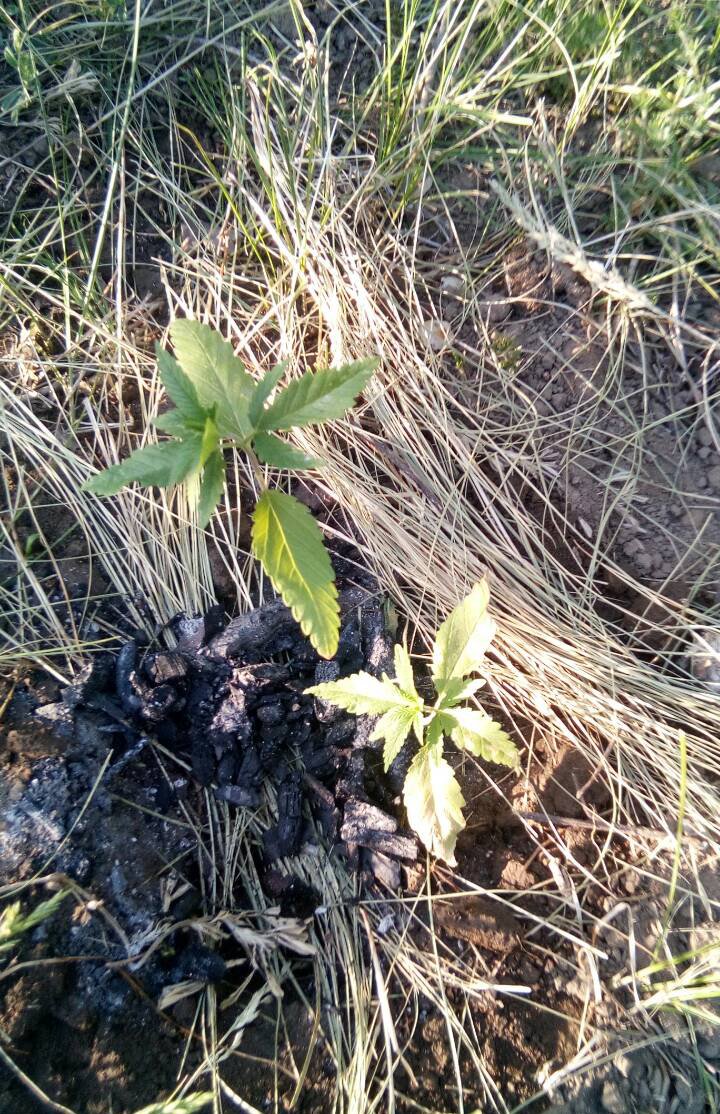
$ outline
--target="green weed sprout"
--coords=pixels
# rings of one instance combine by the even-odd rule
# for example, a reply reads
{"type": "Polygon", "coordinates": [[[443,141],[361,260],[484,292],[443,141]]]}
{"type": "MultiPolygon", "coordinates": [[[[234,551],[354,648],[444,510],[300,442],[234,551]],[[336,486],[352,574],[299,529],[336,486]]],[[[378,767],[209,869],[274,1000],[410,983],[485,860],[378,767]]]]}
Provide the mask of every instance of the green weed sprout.
{"type": "Polygon", "coordinates": [[[228,342],[216,331],[198,321],[176,320],[170,328],[175,357],[157,345],[156,350],[160,379],[175,408],[157,418],[154,426],[172,438],[134,451],[127,459],[91,478],[83,487],[96,495],[110,496],[133,482],[161,488],[198,479],[197,510],[200,527],[207,525],[222,494],[225,476],[224,451],[229,448],[244,451],[255,468],[262,490],[253,514],[252,551],[320,655],[330,659],[336,652],[339,633],[339,608],[333,568],[319,528],[308,509],[291,495],[267,487],[257,462],[279,469],[304,470],[319,468],[323,462],[300,451],[276,434],[342,417],[363,391],[377,366],[378,359],[362,359],[341,367],[309,372],[276,391],[288,364],[278,364],[257,381],[250,376],[228,342]]]}
{"type": "Polygon", "coordinates": [[[382,681],[365,672],[308,688],[307,693],[356,714],[380,716],[370,739],[384,739],[384,767],[387,772],[412,730],[420,745],[406,776],[403,795],[409,823],[432,853],[455,866],[454,851],[458,835],[465,825],[462,809],[465,803],[452,767],[444,757],[444,736],[448,736],[458,749],[491,762],[509,766],[517,765],[517,749],[505,730],[482,709],[464,705],[486,682],[469,676],[479,670],[496,629],[494,620],[488,615],[489,590],[485,581],[475,585],[469,595],[450,613],[437,632],[432,653],[432,674],[437,701],[429,708],[416,691],[411,662],[406,648],[395,645],[395,680],[383,675],[382,681]]]}

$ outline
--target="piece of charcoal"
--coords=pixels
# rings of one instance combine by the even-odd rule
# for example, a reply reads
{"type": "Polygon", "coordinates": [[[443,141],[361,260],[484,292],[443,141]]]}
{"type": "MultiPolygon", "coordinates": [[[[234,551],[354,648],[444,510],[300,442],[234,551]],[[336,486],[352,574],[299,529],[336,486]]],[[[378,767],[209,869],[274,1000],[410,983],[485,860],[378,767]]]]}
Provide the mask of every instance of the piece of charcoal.
{"type": "Polygon", "coordinates": [[[363,664],[363,657],[360,631],[359,612],[357,609],[349,613],[340,631],[336,660],[345,667],[343,671],[353,671],[363,664]]]}
{"type": "Polygon", "coordinates": [[[236,755],[232,751],[224,754],[217,764],[217,771],[216,775],[219,785],[226,785],[234,782],[236,773],[237,763],[236,755]]]}
{"type": "Polygon", "coordinates": [[[363,838],[356,841],[363,847],[380,852],[395,858],[413,861],[417,859],[418,853],[417,841],[411,837],[384,831],[369,831],[364,833],[363,838]]]}
{"type": "Polygon", "coordinates": [[[174,964],[172,975],[172,981],[193,980],[207,982],[216,982],[223,978],[226,972],[226,964],[220,955],[216,952],[199,943],[193,941],[179,952],[174,964]]]}
{"type": "Polygon", "coordinates": [[[280,703],[268,703],[257,708],[256,715],[257,719],[263,724],[270,725],[277,725],[283,723],[285,716],[285,710],[280,703]]]}
{"type": "Polygon", "coordinates": [[[139,714],[148,721],[156,723],[165,719],[171,711],[177,708],[178,702],[178,692],[172,684],[163,684],[152,688],[145,694],[139,714]]]}
{"type": "Polygon", "coordinates": [[[208,641],[221,631],[225,624],[225,613],[222,605],[215,603],[205,613],[203,617],[204,621],[204,642],[208,641]]]}
{"type": "Polygon", "coordinates": [[[276,726],[262,726],[260,729],[260,737],[263,742],[276,742],[286,737],[287,733],[287,728],[283,723],[276,726]]]}
{"type": "Polygon", "coordinates": [[[290,677],[287,667],[272,663],[260,664],[233,668],[232,673],[233,683],[246,690],[257,688],[265,682],[275,682],[279,684],[284,682],[290,677]]]}
{"type": "Polygon", "coordinates": [[[89,661],[83,665],[74,678],[71,684],[61,689],[61,697],[64,703],[72,710],[85,703],[94,694],[101,693],[109,687],[113,664],[110,654],[101,653],[95,656],[89,661]]]}
{"type": "Polygon", "coordinates": [[[266,648],[273,644],[291,643],[297,629],[295,622],[290,611],[279,599],[236,618],[211,639],[203,651],[204,655],[212,660],[222,660],[231,657],[236,657],[248,660],[265,652],[266,648]]]}
{"type": "Polygon", "coordinates": [[[311,731],[311,724],[306,720],[299,723],[292,723],[289,728],[287,734],[288,741],[297,745],[302,745],[309,738],[311,731]]]}
{"type": "Polygon", "coordinates": [[[304,919],[311,916],[320,904],[320,896],[313,888],[296,876],[291,874],[286,874],[275,868],[271,868],[265,871],[262,880],[263,890],[267,896],[279,902],[281,915],[297,917],[304,919]]]}
{"type": "MultiPolygon", "coordinates": [[[[316,685],[336,681],[340,674],[340,667],[336,661],[320,661],[315,669],[314,684],[316,685]]],[[[321,723],[331,723],[338,719],[342,713],[341,709],[329,702],[316,697],[314,701],[315,716],[321,723]]]]}
{"type": "Polygon", "coordinates": [[[210,733],[220,740],[235,740],[241,742],[248,740],[251,736],[252,730],[246,707],[245,695],[242,689],[231,686],[229,692],[215,712],[209,727],[210,733]]]}
{"type": "Polygon", "coordinates": [[[173,621],[172,628],[176,638],[178,652],[196,655],[203,645],[206,636],[205,619],[201,616],[190,617],[186,616],[179,616],[173,621]]]}
{"type": "Polygon", "coordinates": [[[356,730],[356,720],[350,720],[348,719],[334,724],[325,732],[325,743],[329,746],[340,746],[344,743],[348,742],[353,736],[356,730]]]}
{"type": "Polygon", "coordinates": [[[258,747],[260,761],[265,770],[272,771],[276,767],[284,749],[282,737],[272,739],[263,739],[258,747]]]}
{"type": "MultiPolygon", "coordinates": [[[[277,796],[278,824],[266,834],[273,833],[269,843],[277,853],[271,857],[285,857],[295,853],[299,850],[302,827],[302,792],[299,772],[289,771],[279,787],[277,796]]],[[[269,845],[266,841],[266,852],[269,845]]]]}
{"type": "Polygon", "coordinates": [[[212,782],[215,771],[215,756],[211,746],[205,738],[193,739],[191,751],[191,766],[194,778],[200,785],[207,786],[212,782]]]}
{"type": "Polygon", "coordinates": [[[264,770],[257,750],[253,747],[244,747],[242,753],[242,757],[236,780],[241,784],[256,787],[262,783],[264,776],[264,770]]]}
{"type": "Polygon", "coordinates": [[[162,684],[184,678],[188,671],[188,664],[186,660],[180,653],[167,651],[154,654],[149,657],[145,664],[146,673],[155,684],[162,684]]]}
{"type": "Polygon", "coordinates": [[[75,723],[73,710],[62,701],[41,705],[35,712],[35,717],[47,728],[61,737],[68,738],[73,735],[75,723]]]}
{"type": "Polygon", "coordinates": [[[414,738],[408,738],[391,764],[385,775],[387,783],[396,795],[401,794],[409,768],[417,751],[417,744],[414,738]]]}
{"type": "Polygon", "coordinates": [[[219,786],[214,792],[216,799],[224,801],[240,807],[257,807],[260,803],[260,794],[258,790],[235,784],[219,786]]]}
{"type": "Polygon", "coordinates": [[[344,809],[343,823],[340,834],[344,841],[362,844],[366,835],[372,832],[396,833],[399,825],[396,819],[375,806],[354,797],[346,801],[344,809]]]}
{"type": "Polygon", "coordinates": [[[335,788],[336,798],[340,801],[346,801],[350,799],[362,797],[365,792],[365,751],[361,749],[352,751],[346,763],[342,779],[338,779],[335,788]]]}
{"type": "Polygon", "coordinates": [[[383,673],[393,674],[393,642],[386,629],[385,616],[383,608],[374,603],[370,602],[361,608],[361,638],[366,667],[370,673],[379,676],[383,673]]]}
{"type": "Polygon", "coordinates": [[[321,747],[315,750],[303,749],[303,760],[305,767],[308,772],[316,777],[326,777],[332,773],[337,767],[337,756],[333,747],[321,747]]]}
{"type": "Polygon", "coordinates": [[[140,735],[133,743],[118,759],[109,766],[105,779],[106,783],[110,781],[120,773],[137,757],[144,751],[149,742],[149,738],[144,735],[140,735]]]}
{"type": "Polygon", "coordinates": [[[142,700],[135,690],[133,682],[135,675],[135,668],[137,660],[137,645],[133,640],[123,645],[116,660],[115,669],[115,688],[124,711],[131,714],[136,714],[142,706],[142,700]]]}
{"type": "Polygon", "coordinates": [[[398,863],[379,852],[365,850],[362,857],[362,862],[370,871],[376,880],[394,892],[400,888],[401,880],[401,869],[398,863]]]}

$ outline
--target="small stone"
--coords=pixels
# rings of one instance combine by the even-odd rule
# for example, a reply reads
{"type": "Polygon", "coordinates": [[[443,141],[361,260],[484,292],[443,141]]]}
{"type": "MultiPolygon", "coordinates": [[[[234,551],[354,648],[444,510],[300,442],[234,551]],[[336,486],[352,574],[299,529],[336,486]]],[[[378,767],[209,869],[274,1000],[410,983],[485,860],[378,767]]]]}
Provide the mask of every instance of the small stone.
{"type": "Polygon", "coordinates": [[[399,864],[381,853],[370,851],[364,851],[365,859],[376,880],[392,891],[396,891],[400,887],[401,875],[399,864]]]}
{"type": "Polygon", "coordinates": [[[638,571],[641,572],[646,573],[651,571],[653,567],[653,559],[651,555],[645,552],[641,552],[635,558],[635,565],[638,571]]]}
{"type": "Polygon", "coordinates": [[[705,447],[709,447],[713,445],[713,438],[709,429],[705,426],[700,428],[697,434],[697,440],[700,446],[705,447]]]}
{"type": "Polygon", "coordinates": [[[701,446],[697,451],[697,456],[700,460],[704,461],[708,460],[711,454],[711,448],[708,446],[701,446]]]}
{"type": "Polygon", "coordinates": [[[434,352],[440,352],[450,345],[452,339],[449,327],[446,323],[438,319],[428,319],[421,324],[420,329],[420,335],[427,347],[434,352]]]}
{"type": "Polygon", "coordinates": [[[715,490],[720,490],[720,465],[716,465],[707,471],[707,483],[715,490]]]}
{"type": "Polygon", "coordinates": [[[493,300],[484,301],[480,303],[479,308],[482,315],[492,324],[497,324],[505,320],[509,317],[512,310],[512,303],[504,300],[493,300]]]}
{"type": "Polygon", "coordinates": [[[464,293],[465,287],[465,279],[460,275],[451,273],[443,276],[440,284],[442,293],[454,296],[460,296],[464,293]]]}
{"type": "Polygon", "coordinates": [[[227,785],[215,789],[215,795],[216,799],[230,803],[240,807],[255,807],[259,805],[260,801],[260,794],[258,790],[245,788],[237,785],[227,785]]]}
{"type": "Polygon", "coordinates": [[[637,537],[627,542],[623,547],[623,552],[625,556],[631,558],[643,552],[644,546],[642,542],[637,537]]]}
{"type": "Polygon", "coordinates": [[[683,506],[678,503],[672,503],[669,508],[670,514],[673,518],[678,519],[682,518],[685,512],[683,506]]]}

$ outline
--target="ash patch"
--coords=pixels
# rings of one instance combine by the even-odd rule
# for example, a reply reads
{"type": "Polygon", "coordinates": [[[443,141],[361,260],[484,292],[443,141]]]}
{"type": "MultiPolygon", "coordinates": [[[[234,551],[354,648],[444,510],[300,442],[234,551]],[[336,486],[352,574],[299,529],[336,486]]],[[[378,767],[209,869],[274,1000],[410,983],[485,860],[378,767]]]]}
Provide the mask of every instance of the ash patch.
{"type": "MultiPolygon", "coordinates": [[[[258,809],[271,785],[277,805],[276,823],[264,834],[265,865],[296,855],[318,826],[330,846],[337,846],[353,864],[398,885],[400,869],[388,859],[413,860],[418,844],[384,811],[393,800],[392,779],[385,780],[378,746],[369,742],[371,722],[323,705],[304,693],[314,683],[365,669],[376,675],[392,671],[392,642],[386,632],[380,597],[370,589],[352,588],[341,594],[342,628],[336,659],[321,661],[285,607],[276,601],[223,625],[217,611],[201,617],[179,616],[170,626],[172,649],[128,640],[114,657],[101,654],[68,686],[34,711],[35,723],[56,740],[58,753],[43,757],[18,778],[9,773],[4,827],[0,840],[3,856],[2,878],[9,880],[28,875],[54,856],[54,867],[84,885],[93,875],[92,862],[78,849],[87,830],[87,820],[75,828],[82,804],[92,790],[91,816],[96,824],[121,779],[140,780],[145,788],[145,803],[162,817],[198,785],[232,807],[258,809]],[[172,779],[160,775],[152,750],[158,746],[174,769],[172,779]]],[[[120,868],[112,863],[105,877],[112,881],[120,868]]]]}

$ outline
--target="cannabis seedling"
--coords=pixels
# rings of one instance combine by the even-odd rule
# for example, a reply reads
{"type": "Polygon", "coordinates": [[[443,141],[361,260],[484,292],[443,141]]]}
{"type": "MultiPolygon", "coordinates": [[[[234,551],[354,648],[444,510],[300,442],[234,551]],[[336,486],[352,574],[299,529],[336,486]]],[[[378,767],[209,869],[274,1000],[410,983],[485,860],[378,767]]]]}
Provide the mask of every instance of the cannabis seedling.
{"type": "Polygon", "coordinates": [[[416,691],[411,661],[405,647],[395,644],[395,680],[383,675],[382,681],[364,671],[307,689],[307,693],[353,713],[380,716],[370,739],[384,739],[384,766],[387,771],[413,730],[420,745],[408,771],[403,794],[409,822],[431,852],[453,865],[457,836],[466,824],[462,812],[465,802],[452,767],[444,757],[444,736],[448,736],[458,749],[492,762],[510,766],[517,765],[517,748],[502,727],[480,708],[464,706],[485,682],[469,677],[482,667],[484,656],[495,634],[495,623],[487,612],[489,589],[484,581],[475,585],[469,595],[453,610],[437,631],[432,654],[432,675],[437,701],[429,708],[416,691]]]}
{"type": "Polygon", "coordinates": [[[339,631],[339,609],[333,569],[318,526],[307,508],[290,494],[268,488],[257,462],[279,469],[302,470],[318,468],[322,462],[303,453],[276,434],[339,418],[350,408],[369,381],[379,361],[363,359],[344,366],[304,374],[273,395],[288,364],[281,362],[256,382],[235,355],[230,344],[209,326],[190,320],[176,320],[169,329],[176,357],[156,345],[160,379],[175,408],[157,418],[155,426],[173,438],[135,450],[128,458],[91,478],[84,488],[100,496],[113,495],[132,482],[161,487],[184,483],[196,493],[199,526],[206,526],[222,494],[225,475],[224,449],[244,450],[257,472],[261,493],[253,513],[252,548],[272,582],[321,656],[329,658],[336,653],[339,631]]]}

